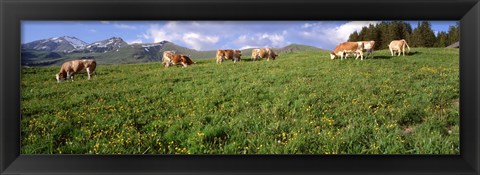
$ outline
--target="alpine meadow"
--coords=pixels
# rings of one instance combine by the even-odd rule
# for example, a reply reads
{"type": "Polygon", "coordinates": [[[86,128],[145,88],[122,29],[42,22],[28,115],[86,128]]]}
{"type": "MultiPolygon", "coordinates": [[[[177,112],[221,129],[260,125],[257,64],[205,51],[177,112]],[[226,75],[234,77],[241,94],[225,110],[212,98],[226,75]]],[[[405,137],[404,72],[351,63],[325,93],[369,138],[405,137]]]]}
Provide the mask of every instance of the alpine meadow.
{"type": "Polygon", "coordinates": [[[56,82],[55,76],[60,66],[34,67],[22,67],[21,72],[21,154],[459,154],[459,108],[460,79],[459,72],[459,48],[432,48],[412,47],[407,56],[390,56],[390,50],[376,50],[373,59],[356,60],[351,58],[344,60],[337,59],[331,60],[328,51],[312,50],[280,53],[276,60],[251,61],[249,54],[243,54],[240,62],[227,61],[216,65],[214,55],[207,59],[191,58],[197,63],[184,68],[176,65],[166,69],[159,61],[145,63],[114,65],[98,64],[92,79],[88,80],[86,75],[77,75],[74,81],[56,82]]]}

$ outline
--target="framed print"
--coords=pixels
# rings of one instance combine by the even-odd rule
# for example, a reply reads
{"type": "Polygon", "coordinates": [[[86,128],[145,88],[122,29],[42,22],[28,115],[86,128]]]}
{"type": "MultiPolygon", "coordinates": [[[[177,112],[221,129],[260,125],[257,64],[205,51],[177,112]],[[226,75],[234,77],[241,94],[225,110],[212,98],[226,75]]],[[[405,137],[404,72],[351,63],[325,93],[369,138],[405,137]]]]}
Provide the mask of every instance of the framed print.
{"type": "Polygon", "coordinates": [[[89,174],[93,173],[160,174],[176,173],[193,174],[223,173],[228,174],[372,174],[478,174],[480,167],[478,137],[479,25],[480,7],[477,0],[467,0],[459,2],[443,1],[287,1],[80,1],[1,1],[1,91],[0,170],[2,174],[47,174],[58,173],[89,174]]]}

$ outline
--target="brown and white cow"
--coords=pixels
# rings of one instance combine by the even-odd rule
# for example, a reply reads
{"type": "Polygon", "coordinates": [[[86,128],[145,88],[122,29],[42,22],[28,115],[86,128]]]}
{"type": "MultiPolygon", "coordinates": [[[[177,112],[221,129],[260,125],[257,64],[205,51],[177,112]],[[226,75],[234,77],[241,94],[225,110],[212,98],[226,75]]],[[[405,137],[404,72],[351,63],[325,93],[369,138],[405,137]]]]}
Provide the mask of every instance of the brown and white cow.
{"type": "Polygon", "coordinates": [[[188,67],[186,66],[196,63],[192,61],[188,56],[180,54],[176,54],[175,51],[164,51],[163,54],[163,63],[165,67],[169,67],[171,65],[183,64],[183,67],[188,67]]]}
{"type": "Polygon", "coordinates": [[[269,59],[275,60],[278,56],[272,49],[268,48],[259,48],[257,49],[253,49],[252,52],[252,60],[255,61],[258,59],[263,58],[267,58],[267,61],[271,60],[269,59]]]}
{"type": "Polygon", "coordinates": [[[171,51],[165,51],[163,52],[162,61],[162,65],[163,63],[166,68],[167,62],[170,62],[171,61],[171,57],[177,52],[173,50],[171,51]]]}
{"type": "Polygon", "coordinates": [[[369,55],[371,55],[373,59],[373,54],[375,45],[375,41],[359,41],[363,43],[364,49],[366,52],[366,57],[367,59],[369,55]]]}
{"type": "MultiPolygon", "coordinates": [[[[368,58],[369,55],[371,55],[373,59],[373,53],[375,45],[375,41],[355,41],[358,43],[362,43],[364,47],[364,51],[366,51],[366,55],[365,58],[368,58]]],[[[346,57],[348,57],[349,56],[347,52],[346,57]]],[[[354,56],[356,56],[356,53],[354,53],[354,56]]]]}
{"type": "Polygon", "coordinates": [[[404,57],[405,55],[405,46],[407,46],[409,52],[410,50],[410,49],[405,39],[400,39],[402,40],[395,40],[391,41],[391,43],[389,45],[389,49],[391,53],[392,56],[394,56],[394,52],[397,51],[398,51],[398,55],[399,57],[402,52],[404,57]]]}
{"type": "Polygon", "coordinates": [[[364,47],[362,42],[343,42],[336,46],[336,48],[330,53],[331,59],[335,59],[336,57],[340,57],[342,61],[344,57],[344,54],[346,59],[348,53],[350,53],[357,54],[355,59],[359,59],[358,58],[360,55],[362,61],[363,59],[363,51],[364,47]]]}
{"type": "Polygon", "coordinates": [[[260,49],[253,49],[252,52],[251,59],[254,61],[261,58],[260,53],[260,52],[264,52],[265,53],[264,49],[262,48],[258,48],[260,49]]]}
{"type": "Polygon", "coordinates": [[[84,60],[74,60],[63,63],[63,64],[58,74],[56,74],[56,79],[59,84],[62,81],[70,79],[73,81],[75,73],[76,74],[82,74],[87,73],[88,75],[88,79],[91,79],[91,76],[94,72],[96,68],[96,61],[94,60],[82,59],[84,60]]]}
{"type": "Polygon", "coordinates": [[[239,50],[233,50],[227,49],[229,50],[217,50],[216,57],[216,63],[218,64],[223,62],[224,60],[228,59],[232,59],[234,62],[235,63],[241,59],[241,51],[239,50]]]}

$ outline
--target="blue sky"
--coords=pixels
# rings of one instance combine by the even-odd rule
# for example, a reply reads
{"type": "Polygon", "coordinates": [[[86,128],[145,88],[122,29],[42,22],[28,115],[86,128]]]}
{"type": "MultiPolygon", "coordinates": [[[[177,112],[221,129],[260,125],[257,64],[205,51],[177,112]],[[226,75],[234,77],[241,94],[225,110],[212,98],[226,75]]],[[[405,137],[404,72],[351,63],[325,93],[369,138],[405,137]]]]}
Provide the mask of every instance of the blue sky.
{"type": "MultiPolygon", "coordinates": [[[[22,43],[26,43],[42,39],[63,36],[74,36],[88,43],[91,43],[113,37],[121,37],[128,43],[150,43],[159,42],[165,40],[173,42],[179,45],[199,50],[234,49],[241,49],[253,47],[281,47],[291,44],[302,44],[309,45],[325,49],[333,49],[338,43],[346,41],[349,35],[354,31],[359,31],[362,27],[371,24],[376,24],[381,21],[22,21],[22,43]]],[[[456,21],[430,21],[435,32],[444,31],[448,31],[449,26],[455,25],[456,21]]],[[[412,26],[412,28],[416,28],[418,21],[408,21],[412,26]]]]}

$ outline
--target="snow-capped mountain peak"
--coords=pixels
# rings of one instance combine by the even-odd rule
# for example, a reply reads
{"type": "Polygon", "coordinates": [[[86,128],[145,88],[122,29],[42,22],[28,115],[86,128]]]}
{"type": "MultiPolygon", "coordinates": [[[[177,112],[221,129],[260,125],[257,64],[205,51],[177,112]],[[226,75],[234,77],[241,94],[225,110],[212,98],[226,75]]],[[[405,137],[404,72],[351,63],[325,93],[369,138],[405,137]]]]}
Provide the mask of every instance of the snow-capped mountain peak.
{"type": "Polygon", "coordinates": [[[143,44],[140,46],[145,47],[146,47],[146,48],[158,46],[162,47],[164,44],[168,42],[169,41],[165,41],[165,40],[160,42],[149,44],[143,44]]]}
{"type": "Polygon", "coordinates": [[[88,44],[87,43],[75,37],[69,36],[64,36],[60,37],[55,37],[47,39],[39,40],[28,43],[22,45],[23,48],[30,49],[49,51],[62,52],[68,51],[70,50],[79,48],[84,46],[88,44]]]}
{"type": "Polygon", "coordinates": [[[108,39],[100,41],[99,41],[83,46],[82,47],[71,51],[72,52],[105,52],[115,50],[117,50],[122,47],[128,46],[128,45],[122,38],[118,37],[113,37],[108,39]]]}
{"type": "Polygon", "coordinates": [[[74,47],[75,48],[79,48],[84,46],[88,44],[87,43],[75,37],[67,36],[64,36],[60,37],[56,37],[47,39],[42,42],[43,43],[51,42],[60,43],[67,43],[74,47]]]}
{"type": "Polygon", "coordinates": [[[65,36],[61,38],[65,39],[68,42],[73,46],[76,48],[79,48],[84,46],[88,44],[87,43],[75,37],[74,37],[65,36]]]}

